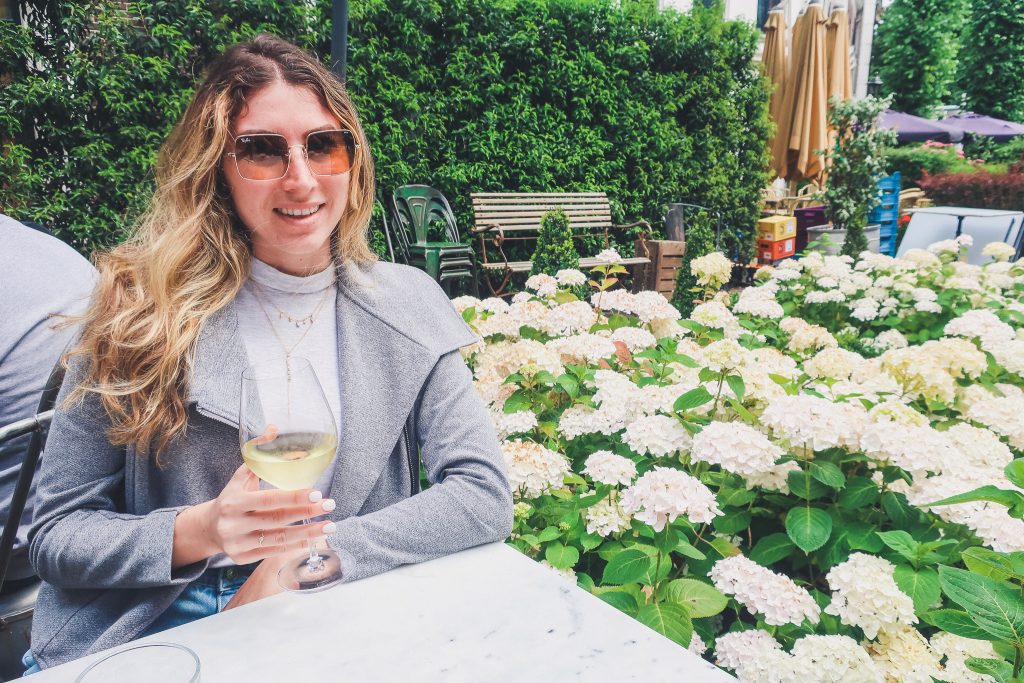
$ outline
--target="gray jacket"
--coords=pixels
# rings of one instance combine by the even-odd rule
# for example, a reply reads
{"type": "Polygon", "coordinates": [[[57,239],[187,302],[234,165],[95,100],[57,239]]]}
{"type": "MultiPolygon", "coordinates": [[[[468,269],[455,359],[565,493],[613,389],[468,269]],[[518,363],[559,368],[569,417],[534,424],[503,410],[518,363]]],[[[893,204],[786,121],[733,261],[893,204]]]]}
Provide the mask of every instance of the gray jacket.
{"type": "MultiPolygon", "coordinates": [[[[331,496],[339,505],[329,516],[339,528],[327,541],[341,555],[345,580],[350,581],[509,536],[512,523],[512,499],[497,438],[458,349],[476,340],[436,284],[417,269],[378,263],[367,271],[339,268],[337,307],[341,410],[339,452],[331,496]],[[413,497],[403,430],[411,415],[431,488],[413,497]]],[[[111,447],[103,432],[110,422],[95,396],[55,415],[44,454],[36,512],[30,536],[31,561],[44,581],[33,621],[32,650],[44,668],[129,641],[145,630],[207,566],[207,561],[171,570],[174,517],[182,508],[215,498],[241,463],[237,431],[240,377],[248,359],[231,306],[214,315],[200,334],[188,399],[189,427],[161,457],[161,466],[130,448],[111,447]]],[[[81,378],[81,370],[72,366],[59,400],[81,378]]]]}

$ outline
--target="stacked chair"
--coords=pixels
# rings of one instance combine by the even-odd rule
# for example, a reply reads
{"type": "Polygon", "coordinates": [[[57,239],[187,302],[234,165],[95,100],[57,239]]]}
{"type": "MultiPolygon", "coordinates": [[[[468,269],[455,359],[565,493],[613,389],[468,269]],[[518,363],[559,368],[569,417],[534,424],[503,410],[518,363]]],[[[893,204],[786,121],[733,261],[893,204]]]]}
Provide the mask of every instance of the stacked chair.
{"type": "Polygon", "coordinates": [[[391,220],[386,222],[387,231],[396,259],[424,270],[440,284],[450,296],[453,284],[461,280],[469,280],[473,295],[478,295],[477,270],[472,246],[461,242],[454,213],[443,194],[428,185],[406,185],[396,189],[391,196],[391,220]],[[430,241],[429,236],[429,227],[439,222],[443,227],[443,241],[430,241]]]}

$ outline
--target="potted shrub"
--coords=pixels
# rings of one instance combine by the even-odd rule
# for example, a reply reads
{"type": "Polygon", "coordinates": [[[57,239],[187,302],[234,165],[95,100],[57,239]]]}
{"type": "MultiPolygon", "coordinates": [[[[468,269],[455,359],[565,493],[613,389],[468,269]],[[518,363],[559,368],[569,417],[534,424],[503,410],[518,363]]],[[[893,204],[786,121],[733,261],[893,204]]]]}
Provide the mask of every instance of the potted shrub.
{"type": "Polygon", "coordinates": [[[824,190],[817,196],[825,205],[830,225],[808,229],[808,239],[812,241],[826,234],[841,253],[856,256],[869,247],[869,234],[877,252],[879,226],[873,226],[873,231],[868,229],[868,214],[879,203],[877,182],[886,175],[885,147],[895,145],[895,131],[876,129],[877,118],[889,105],[889,99],[868,98],[844,101],[833,98],[830,102],[829,120],[835,139],[832,148],[825,153],[828,164],[828,177],[824,190]]]}

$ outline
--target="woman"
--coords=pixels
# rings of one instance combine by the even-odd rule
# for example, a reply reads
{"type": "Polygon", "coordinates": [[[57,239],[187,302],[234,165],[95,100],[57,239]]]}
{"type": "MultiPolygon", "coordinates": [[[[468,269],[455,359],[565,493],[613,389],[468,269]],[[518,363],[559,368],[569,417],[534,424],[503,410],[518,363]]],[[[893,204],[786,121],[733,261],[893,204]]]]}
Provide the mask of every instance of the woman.
{"type": "Polygon", "coordinates": [[[276,592],[276,568],[311,542],[325,542],[340,555],[346,582],[506,537],[512,526],[512,503],[499,446],[458,349],[475,340],[436,284],[417,270],[376,262],[365,241],[374,187],[372,164],[363,131],[343,86],[314,58],[278,38],[263,36],[232,48],[215,61],[157,159],[157,192],[135,238],[98,259],[101,277],[70,365],[48,439],[30,542],[32,562],[44,582],[36,607],[28,665],[52,666],[222,609],[244,580],[237,602],[276,592]],[[309,357],[339,422],[339,453],[320,490],[259,490],[259,481],[241,462],[237,430],[240,376],[245,367],[262,359],[309,357]],[[431,487],[416,496],[403,427],[419,444],[431,487]]]}

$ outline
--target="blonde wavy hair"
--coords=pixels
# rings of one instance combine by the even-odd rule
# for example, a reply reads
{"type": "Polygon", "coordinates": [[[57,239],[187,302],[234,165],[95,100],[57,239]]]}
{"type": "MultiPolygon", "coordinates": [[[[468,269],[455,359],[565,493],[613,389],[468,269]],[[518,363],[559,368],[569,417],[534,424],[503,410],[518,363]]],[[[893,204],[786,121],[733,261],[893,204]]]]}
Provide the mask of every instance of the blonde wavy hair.
{"type": "Polygon", "coordinates": [[[309,88],[354,136],[357,146],[350,177],[348,206],[331,239],[335,263],[366,265],[376,259],[368,244],[367,235],[374,194],[374,172],[368,145],[356,112],[342,83],[316,59],[287,41],[262,34],[249,41],[235,45],[211,64],[203,81],[159,153],[156,164],[156,189],[147,211],[141,216],[129,241],[95,258],[101,277],[83,321],[82,337],[68,357],[81,356],[87,360],[85,376],[68,398],[75,401],[90,393],[98,394],[112,423],[106,434],[113,445],[133,445],[139,452],[160,454],[187,426],[187,391],[198,338],[205,321],[233,300],[249,273],[252,251],[248,232],[235,213],[223,175],[223,157],[232,138],[232,126],[253,93],[279,80],[294,86],[309,88]]]}

